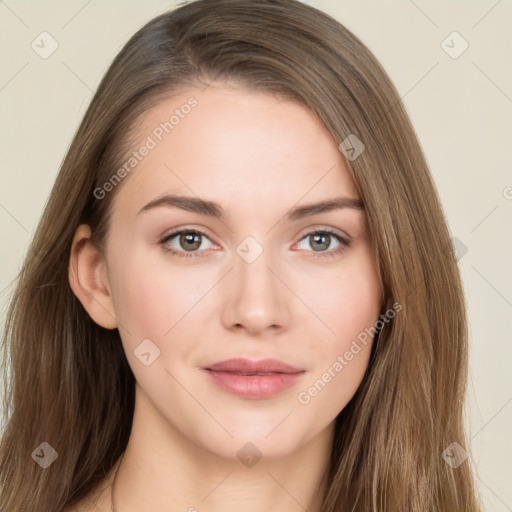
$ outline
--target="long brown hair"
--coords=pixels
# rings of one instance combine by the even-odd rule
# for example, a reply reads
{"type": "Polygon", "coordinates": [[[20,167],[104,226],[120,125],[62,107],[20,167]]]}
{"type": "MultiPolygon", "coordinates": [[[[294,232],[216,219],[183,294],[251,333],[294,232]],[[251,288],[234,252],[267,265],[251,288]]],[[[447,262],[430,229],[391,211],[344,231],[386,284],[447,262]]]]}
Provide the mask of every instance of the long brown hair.
{"type": "Polygon", "coordinates": [[[110,206],[120,186],[99,201],[93,191],[108,180],[123,162],[137,119],[162,97],[191,86],[204,86],[213,79],[235,81],[248,89],[269,92],[309,107],[327,127],[337,144],[354,134],[366,147],[358,158],[346,160],[364,203],[373,240],[375,261],[383,284],[385,309],[399,301],[403,311],[384,326],[375,339],[370,362],[359,389],[336,419],[336,431],[328,475],[328,487],[320,508],[324,512],[429,512],[475,512],[481,510],[468,460],[457,466],[446,462],[443,452],[454,443],[468,447],[462,420],[468,361],[465,305],[458,268],[438,196],[413,128],[393,84],[375,57],[356,36],[327,14],[295,0],[197,0],[154,18],[135,34],[116,57],[99,86],[69,148],[18,277],[6,320],[3,369],[7,390],[4,407],[5,427],[0,448],[0,498],[3,512],[32,511],[58,512],[87,495],[109,472],[127,445],[133,417],[135,381],[123,350],[118,330],[106,330],[93,322],[71,290],[67,274],[73,234],[80,223],[88,223],[99,247],[108,230],[110,206]],[[59,454],[50,467],[43,469],[33,460],[33,451],[45,441],[59,454]]]}

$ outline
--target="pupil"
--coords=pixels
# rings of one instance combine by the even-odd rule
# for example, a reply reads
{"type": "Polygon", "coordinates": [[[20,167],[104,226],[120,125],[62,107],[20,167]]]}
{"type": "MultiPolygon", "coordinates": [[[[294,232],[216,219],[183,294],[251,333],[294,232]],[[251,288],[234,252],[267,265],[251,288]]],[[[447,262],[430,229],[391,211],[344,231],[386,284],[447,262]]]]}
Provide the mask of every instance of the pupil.
{"type": "Polygon", "coordinates": [[[199,240],[198,242],[199,234],[189,233],[187,234],[182,235],[181,240],[184,244],[184,248],[186,249],[187,244],[191,244],[193,245],[192,249],[197,249],[201,244],[199,240]]]}
{"type": "MultiPolygon", "coordinates": [[[[315,241],[315,243],[318,242],[319,239],[326,239],[330,236],[328,235],[323,234],[325,235],[316,234],[318,235],[313,235],[313,237],[315,241]]],[[[329,244],[328,242],[325,242],[322,244],[324,249],[328,248],[329,244]]]]}

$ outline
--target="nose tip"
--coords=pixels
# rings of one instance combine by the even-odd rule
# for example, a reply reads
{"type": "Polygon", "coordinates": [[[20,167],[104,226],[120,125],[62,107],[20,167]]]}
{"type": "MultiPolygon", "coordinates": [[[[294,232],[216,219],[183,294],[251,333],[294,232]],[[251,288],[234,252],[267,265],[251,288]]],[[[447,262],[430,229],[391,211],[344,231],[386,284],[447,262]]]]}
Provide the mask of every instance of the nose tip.
{"type": "MultiPolygon", "coordinates": [[[[244,328],[249,332],[253,334],[266,330],[277,331],[286,324],[288,315],[286,309],[286,288],[276,276],[275,272],[268,264],[267,255],[263,251],[252,263],[248,263],[246,259],[241,257],[229,281],[230,287],[227,292],[228,297],[224,313],[224,320],[227,327],[239,329],[244,328]]],[[[249,244],[249,253],[254,250],[249,244]]]]}

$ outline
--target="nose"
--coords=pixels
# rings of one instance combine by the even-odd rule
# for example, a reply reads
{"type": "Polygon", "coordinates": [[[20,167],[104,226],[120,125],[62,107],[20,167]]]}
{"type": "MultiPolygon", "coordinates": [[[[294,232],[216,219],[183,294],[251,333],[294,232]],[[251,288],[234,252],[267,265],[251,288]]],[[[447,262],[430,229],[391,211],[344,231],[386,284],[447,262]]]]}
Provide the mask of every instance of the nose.
{"type": "Polygon", "coordinates": [[[255,261],[249,262],[236,254],[234,258],[234,267],[227,277],[224,293],[224,300],[222,314],[222,320],[225,327],[230,330],[244,329],[253,336],[268,331],[279,331],[287,328],[290,318],[289,305],[293,294],[285,284],[286,280],[281,268],[271,256],[269,251],[263,251],[255,261]]]}

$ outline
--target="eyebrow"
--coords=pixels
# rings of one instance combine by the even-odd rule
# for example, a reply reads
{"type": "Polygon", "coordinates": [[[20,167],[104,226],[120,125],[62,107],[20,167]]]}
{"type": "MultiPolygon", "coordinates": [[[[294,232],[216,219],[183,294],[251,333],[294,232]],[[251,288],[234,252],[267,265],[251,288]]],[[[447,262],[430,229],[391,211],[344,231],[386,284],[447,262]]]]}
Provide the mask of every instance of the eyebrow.
{"type": "MultiPolygon", "coordinates": [[[[172,195],[165,195],[146,204],[137,214],[159,207],[164,207],[177,208],[202,215],[220,219],[225,218],[225,212],[220,204],[215,202],[195,197],[172,195]]],[[[320,202],[293,207],[286,215],[287,220],[294,221],[310,216],[340,209],[349,208],[359,210],[364,210],[364,203],[358,199],[342,197],[324,200],[320,202]]]]}

